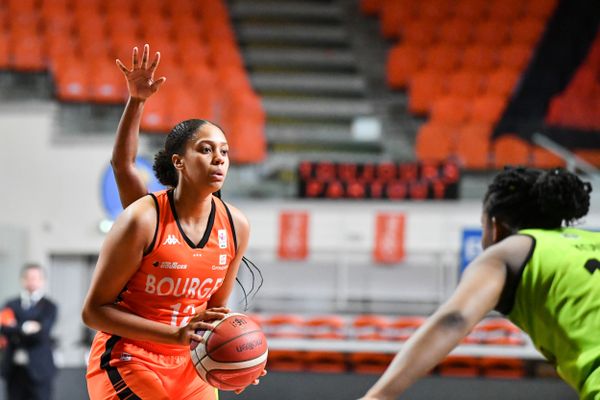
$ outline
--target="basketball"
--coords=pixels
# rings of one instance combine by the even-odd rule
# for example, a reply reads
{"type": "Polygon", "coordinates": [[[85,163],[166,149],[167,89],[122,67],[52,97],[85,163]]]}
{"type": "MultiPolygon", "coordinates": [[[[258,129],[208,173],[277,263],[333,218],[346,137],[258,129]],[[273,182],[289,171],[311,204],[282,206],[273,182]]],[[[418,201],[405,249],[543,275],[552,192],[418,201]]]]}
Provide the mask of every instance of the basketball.
{"type": "Polygon", "coordinates": [[[266,337],[258,324],[244,314],[238,313],[231,313],[221,320],[215,321],[213,330],[197,332],[204,338],[204,343],[193,341],[190,347],[191,358],[198,374],[204,381],[221,390],[230,391],[241,389],[249,385],[260,376],[266,364],[268,352],[266,337]]]}

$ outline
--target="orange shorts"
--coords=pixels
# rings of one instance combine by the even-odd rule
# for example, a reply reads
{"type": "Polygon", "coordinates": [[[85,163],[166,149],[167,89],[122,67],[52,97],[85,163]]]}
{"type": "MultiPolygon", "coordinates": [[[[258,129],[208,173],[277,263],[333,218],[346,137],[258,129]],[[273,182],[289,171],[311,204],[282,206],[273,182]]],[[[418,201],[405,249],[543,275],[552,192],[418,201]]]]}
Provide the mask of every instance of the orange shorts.
{"type": "Polygon", "coordinates": [[[161,352],[161,345],[143,342],[135,342],[99,331],[94,339],[91,349],[86,378],[89,396],[91,400],[115,400],[119,399],[166,400],[175,399],[214,400],[218,399],[217,390],[200,379],[195,370],[187,349],[183,348],[175,352],[171,351],[161,352]]]}

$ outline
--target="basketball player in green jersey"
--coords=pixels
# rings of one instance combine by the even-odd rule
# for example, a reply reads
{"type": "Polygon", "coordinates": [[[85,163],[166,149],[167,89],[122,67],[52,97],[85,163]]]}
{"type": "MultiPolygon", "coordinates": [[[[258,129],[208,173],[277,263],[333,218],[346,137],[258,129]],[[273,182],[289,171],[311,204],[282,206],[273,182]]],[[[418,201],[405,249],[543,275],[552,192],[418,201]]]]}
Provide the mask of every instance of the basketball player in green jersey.
{"type": "Polygon", "coordinates": [[[504,170],[494,178],[484,198],[482,219],[484,252],[468,266],[455,292],[423,325],[406,343],[383,375],[366,394],[363,400],[382,400],[395,399],[420,377],[437,365],[486,314],[494,309],[501,312],[530,336],[537,349],[555,365],[560,376],[577,391],[582,400],[600,400],[600,234],[570,227],[574,222],[588,213],[591,185],[583,182],[575,175],[561,169],[547,171],[517,168],[504,170]]]}

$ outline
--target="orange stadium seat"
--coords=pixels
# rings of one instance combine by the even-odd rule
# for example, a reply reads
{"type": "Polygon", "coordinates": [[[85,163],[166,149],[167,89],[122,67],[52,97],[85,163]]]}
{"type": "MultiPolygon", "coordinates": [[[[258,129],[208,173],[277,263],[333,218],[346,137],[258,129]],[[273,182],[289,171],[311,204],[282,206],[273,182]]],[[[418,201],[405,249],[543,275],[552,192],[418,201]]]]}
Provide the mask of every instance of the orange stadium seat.
{"type": "Polygon", "coordinates": [[[495,95],[500,97],[507,98],[511,95],[515,87],[520,76],[520,73],[514,69],[507,67],[499,67],[491,72],[485,81],[484,86],[484,91],[486,95],[495,95]]]}
{"type": "Polygon", "coordinates": [[[100,60],[93,63],[90,68],[90,77],[89,81],[90,85],[90,100],[95,103],[112,104],[119,104],[124,103],[127,97],[127,93],[122,74],[115,65],[108,60],[100,60]]]}
{"type": "Polygon", "coordinates": [[[59,100],[69,102],[84,102],[88,101],[90,97],[89,88],[89,74],[85,66],[80,63],[73,62],[63,68],[64,67],[58,68],[54,71],[54,78],[56,86],[56,95],[59,100]]]}
{"type": "Polygon", "coordinates": [[[454,7],[454,12],[457,17],[466,20],[474,22],[487,18],[488,8],[488,1],[472,0],[458,0],[457,4],[454,7]]]}
{"type": "Polygon", "coordinates": [[[368,15],[377,15],[380,11],[384,0],[361,0],[359,4],[360,4],[360,9],[363,14],[368,15]]]}
{"type": "Polygon", "coordinates": [[[362,315],[355,317],[351,324],[352,328],[352,337],[359,340],[384,340],[383,332],[389,323],[388,319],[382,316],[375,315],[369,314],[371,315],[362,315]]]}
{"type": "Polygon", "coordinates": [[[270,349],[268,355],[267,368],[268,370],[289,372],[299,372],[305,370],[305,353],[297,350],[275,349],[270,349]]]}
{"type": "Polygon", "coordinates": [[[459,163],[463,168],[474,170],[483,170],[489,168],[490,164],[490,142],[489,137],[491,133],[491,126],[484,124],[468,124],[460,127],[457,140],[456,149],[456,156],[459,163]]]}
{"type": "Polygon", "coordinates": [[[427,70],[423,70],[414,74],[410,81],[409,90],[409,101],[408,108],[411,113],[416,114],[426,114],[430,111],[433,101],[438,97],[444,93],[446,79],[445,75],[437,71],[427,70]]]}
{"type": "Polygon", "coordinates": [[[484,72],[488,72],[494,68],[498,64],[497,50],[486,45],[478,44],[474,44],[466,47],[463,53],[462,62],[463,68],[474,71],[484,72]]]}
{"type": "Polygon", "coordinates": [[[524,11],[523,6],[523,2],[520,0],[494,0],[490,2],[488,12],[489,10],[489,19],[497,21],[504,23],[510,23],[521,16],[524,11]]]}
{"type": "Polygon", "coordinates": [[[434,121],[430,121],[421,126],[417,134],[415,144],[415,152],[418,160],[427,161],[443,161],[449,158],[454,152],[454,141],[453,134],[447,124],[437,123],[434,121]]]}
{"type": "Polygon", "coordinates": [[[506,101],[503,96],[489,95],[477,96],[472,103],[472,111],[470,115],[470,121],[474,122],[489,123],[496,123],[500,118],[506,106],[506,101]]]}
{"type": "Polygon", "coordinates": [[[501,48],[499,52],[499,64],[505,67],[512,68],[518,71],[522,71],[528,64],[532,53],[532,49],[530,45],[527,45],[515,43],[513,44],[509,44],[501,48]]]}
{"type": "Polygon", "coordinates": [[[447,94],[453,96],[469,99],[473,98],[479,94],[480,94],[482,89],[484,80],[483,75],[475,71],[461,69],[446,77],[447,81],[447,94]]]}
{"type": "Polygon", "coordinates": [[[305,356],[305,362],[306,370],[313,372],[332,373],[337,373],[347,371],[347,365],[345,357],[343,353],[324,351],[308,351],[305,356]]]}
{"type": "Polygon", "coordinates": [[[497,168],[502,168],[507,165],[529,165],[530,149],[530,144],[517,136],[512,134],[505,134],[496,139],[492,144],[493,160],[493,165],[497,168]]]}
{"type": "Polygon", "coordinates": [[[439,45],[432,46],[427,49],[425,55],[425,68],[443,73],[450,73],[457,69],[460,63],[461,57],[461,52],[458,48],[444,44],[437,44],[439,45]]]}
{"type": "Polygon", "coordinates": [[[10,65],[10,60],[9,39],[9,34],[0,30],[0,69],[8,69],[10,65]]]}
{"type": "Polygon", "coordinates": [[[459,18],[454,18],[442,22],[442,23],[439,29],[439,41],[448,45],[463,46],[469,43],[473,40],[472,33],[473,35],[473,26],[469,21],[459,18]]]}
{"type": "Polygon", "coordinates": [[[430,21],[441,22],[445,20],[452,15],[453,12],[452,3],[444,0],[430,0],[421,2],[419,11],[420,18],[426,20],[430,21]]]}
{"type": "Polygon", "coordinates": [[[359,353],[352,353],[349,355],[349,359],[352,370],[356,373],[363,374],[380,374],[384,372],[393,359],[394,355],[390,354],[367,352],[361,352],[359,353]]]}
{"type": "Polygon", "coordinates": [[[304,337],[303,329],[304,319],[303,317],[293,314],[274,314],[276,315],[266,316],[263,320],[262,329],[268,337],[289,338],[300,338],[304,337]]]}
{"type": "Polygon", "coordinates": [[[523,18],[514,22],[511,28],[511,41],[514,43],[530,46],[534,46],[539,39],[545,27],[544,21],[540,19],[528,17],[529,18],[523,18]]]}
{"type": "Polygon", "coordinates": [[[509,41],[510,25],[503,21],[491,20],[485,20],[478,23],[474,28],[473,37],[473,41],[478,44],[493,47],[497,47],[509,41]]]}
{"type": "Polygon", "coordinates": [[[414,19],[416,12],[415,2],[407,0],[397,1],[399,0],[383,0],[379,14],[380,18],[380,27],[382,36],[386,38],[397,38],[400,34],[400,29],[402,25],[414,19]]]}
{"type": "Polygon", "coordinates": [[[468,120],[471,114],[471,105],[469,100],[456,96],[447,95],[438,98],[433,102],[431,110],[431,121],[438,122],[449,124],[458,125],[468,120]]]}
{"type": "Polygon", "coordinates": [[[388,86],[394,89],[400,89],[405,87],[413,73],[420,69],[423,64],[424,54],[422,49],[418,46],[406,45],[398,45],[391,48],[389,52],[386,67],[386,75],[388,86]]]}
{"type": "Polygon", "coordinates": [[[10,65],[14,70],[22,72],[40,72],[46,69],[47,66],[42,37],[36,34],[30,34],[17,37],[12,36],[10,51],[12,56],[10,65]]]}
{"type": "Polygon", "coordinates": [[[474,377],[479,375],[481,371],[481,366],[478,358],[469,356],[455,356],[451,355],[442,361],[438,367],[440,375],[444,376],[461,377],[474,377]]]}
{"type": "Polygon", "coordinates": [[[337,339],[337,340],[345,338],[345,331],[344,333],[345,322],[342,317],[335,315],[328,315],[324,316],[320,316],[310,317],[305,320],[303,325],[305,334],[308,337],[314,339],[337,339]]]}
{"type": "Polygon", "coordinates": [[[154,133],[168,133],[172,128],[171,122],[172,120],[169,107],[169,98],[165,94],[163,90],[165,88],[161,88],[160,91],[149,100],[145,104],[141,122],[141,129],[143,132],[154,133]]]}
{"type": "Polygon", "coordinates": [[[437,21],[419,20],[414,20],[404,23],[401,27],[401,40],[405,43],[417,46],[429,46],[437,41],[438,32],[439,30],[437,21]]]}
{"type": "Polygon", "coordinates": [[[531,17],[535,17],[545,19],[547,19],[554,11],[559,0],[530,0],[524,3],[525,9],[524,14],[531,17]]]}
{"type": "Polygon", "coordinates": [[[406,341],[424,322],[426,318],[421,316],[400,316],[390,321],[389,325],[385,329],[383,333],[384,337],[389,340],[393,340],[406,341]]]}
{"type": "Polygon", "coordinates": [[[503,357],[483,357],[480,361],[480,363],[483,375],[488,378],[496,378],[503,379],[510,378],[515,379],[524,377],[526,374],[525,367],[525,363],[523,360],[519,359],[503,357]]]}

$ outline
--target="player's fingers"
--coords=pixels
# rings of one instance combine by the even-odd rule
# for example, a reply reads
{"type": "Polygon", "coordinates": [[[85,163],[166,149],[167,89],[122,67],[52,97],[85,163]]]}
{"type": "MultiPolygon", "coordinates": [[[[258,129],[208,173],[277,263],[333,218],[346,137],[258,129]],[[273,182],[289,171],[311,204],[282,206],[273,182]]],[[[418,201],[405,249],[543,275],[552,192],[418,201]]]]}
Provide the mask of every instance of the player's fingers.
{"type": "Polygon", "coordinates": [[[118,59],[116,59],[116,64],[119,68],[124,74],[128,74],[130,72],[124,64],[118,59]]]}
{"type": "Polygon", "coordinates": [[[213,330],[214,328],[215,327],[211,324],[206,322],[200,321],[195,321],[191,323],[190,322],[190,326],[194,332],[198,330],[213,330]]]}
{"type": "Polygon", "coordinates": [[[155,55],[154,59],[149,69],[151,73],[154,73],[159,64],[160,60],[160,52],[156,52],[155,55]]]}
{"type": "Polygon", "coordinates": [[[161,77],[153,82],[151,85],[152,92],[153,91],[157,91],[160,87],[166,80],[166,78],[165,77],[161,77]]]}
{"type": "Polygon", "coordinates": [[[217,312],[211,311],[205,311],[202,317],[204,317],[202,319],[206,321],[219,320],[223,319],[226,315],[226,313],[217,312]]]}
{"type": "Polygon", "coordinates": [[[147,44],[145,44],[143,49],[142,56],[142,61],[141,66],[143,69],[147,69],[148,65],[149,51],[149,45],[147,44]]]}
{"type": "Polygon", "coordinates": [[[138,50],[137,46],[133,48],[132,55],[132,61],[133,69],[139,68],[138,67],[138,50]]]}
{"type": "Polygon", "coordinates": [[[268,370],[264,369],[263,370],[261,373],[260,377],[266,376],[267,375],[267,371],[268,370]]]}
{"type": "Polygon", "coordinates": [[[215,308],[210,308],[206,310],[209,311],[213,311],[222,313],[227,314],[231,312],[231,309],[227,307],[213,307],[215,308]]]}
{"type": "Polygon", "coordinates": [[[202,336],[196,333],[192,333],[191,335],[190,333],[190,342],[195,341],[200,343],[204,343],[205,340],[204,339],[202,336]]]}

